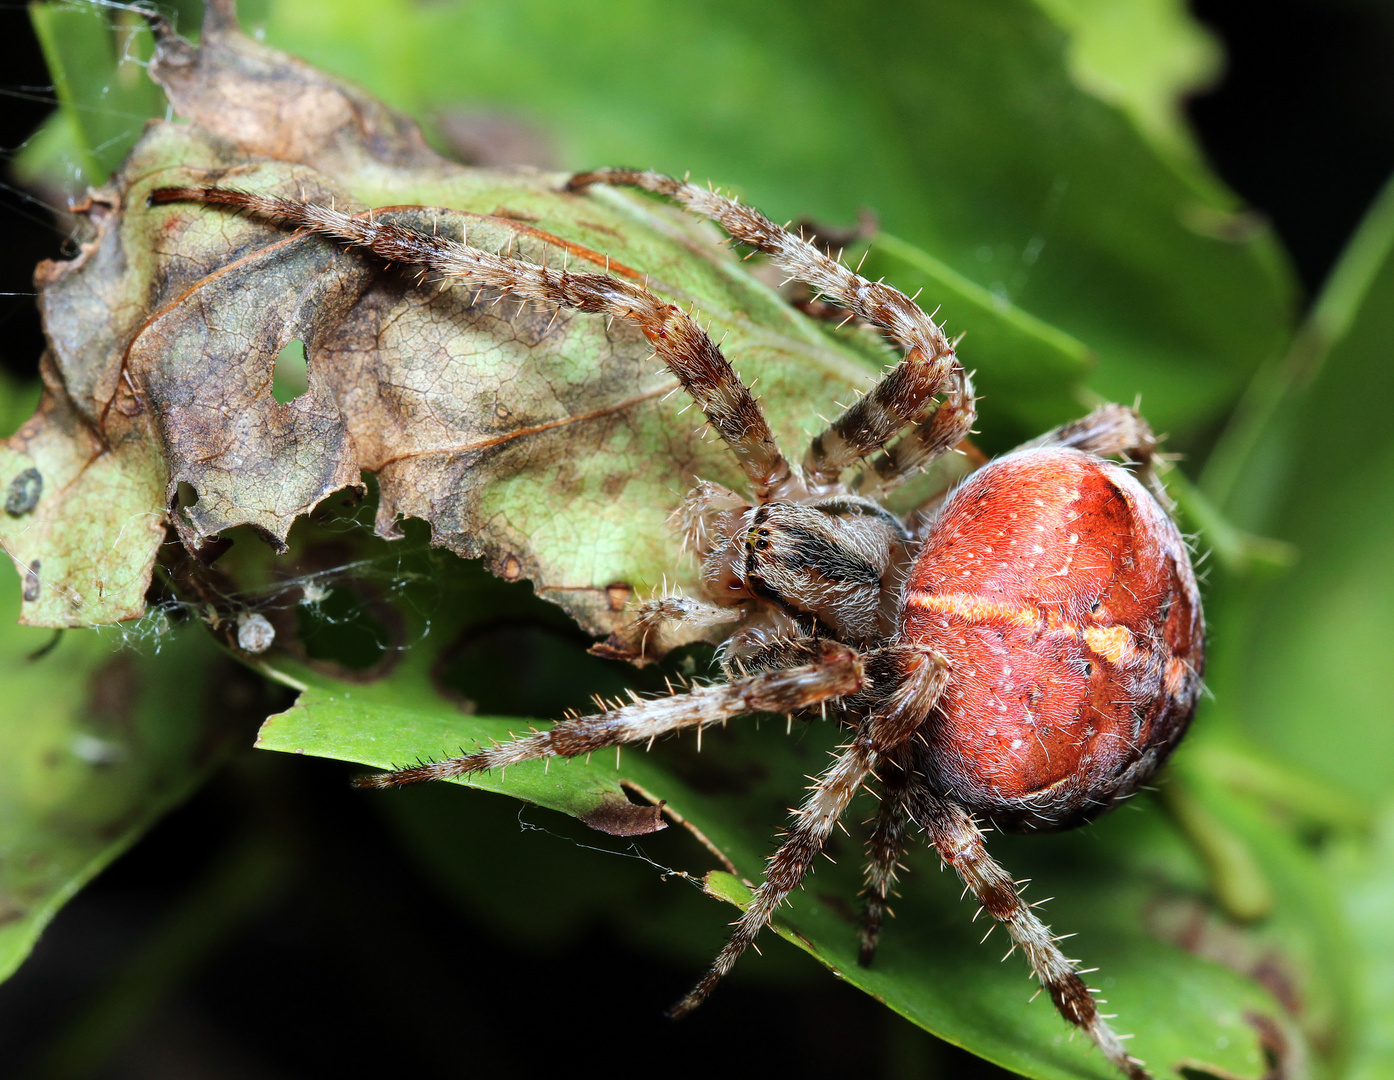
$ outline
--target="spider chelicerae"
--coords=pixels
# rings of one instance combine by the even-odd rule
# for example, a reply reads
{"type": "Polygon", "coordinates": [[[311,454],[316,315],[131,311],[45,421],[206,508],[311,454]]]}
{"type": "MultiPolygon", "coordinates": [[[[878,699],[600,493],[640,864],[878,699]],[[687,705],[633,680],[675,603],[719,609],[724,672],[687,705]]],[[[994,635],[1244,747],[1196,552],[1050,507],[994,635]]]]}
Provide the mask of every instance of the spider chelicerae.
{"type": "Polygon", "coordinates": [[[1083,1030],[1126,1076],[1148,1075],[1101,1015],[1092,992],[1008,874],[986,851],[980,821],[1001,828],[1060,829],[1082,824],[1140,788],[1179,741],[1195,708],[1203,666],[1203,626],[1198,592],[1188,553],[1153,468],[1157,440],[1134,410],[1109,404],[983,466],[943,499],[903,520],[882,506],[886,493],[967,438],[975,416],[973,387],[944,331],[903,292],[865,278],[759,213],[714,191],[654,173],[613,169],[575,175],[567,186],[578,194],[592,184],[629,185],[661,194],[719,223],[729,235],[905,348],[899,364],[815,438],[800,465],[783,456],[755,399],[717,346],[690,316],[633,281],[542,266],[392,223],[311,203],[215,187],[163,188],[151,202],[196,201],[239,209],[369,249],[381,259],[557,307],[633,320],[735,455],[748,479],[747,493],[700,481],[679,511],[686,540],[700,558],[705,598],[665,596],[642,605],[632,631],[639,646],[674,622],[720,638],[725,681],[581,716],[474,753],[359,779],[361,787],[386,787],[466,775],[541,758],[568,757],[761,713],[832,712],[853,734],[810,790],[732,935],[708,973],[671,1011],[681,1016],[703,1000],[803,879],[857,790],[868,785],[880,798],[870,841],[860,959],[871,962],[910,826],[919,827],[992,917],[1003,924],[1066,1020],[1083,1030]],[[1103,459],[1127,458],[1134,471],[1103,459]]]}

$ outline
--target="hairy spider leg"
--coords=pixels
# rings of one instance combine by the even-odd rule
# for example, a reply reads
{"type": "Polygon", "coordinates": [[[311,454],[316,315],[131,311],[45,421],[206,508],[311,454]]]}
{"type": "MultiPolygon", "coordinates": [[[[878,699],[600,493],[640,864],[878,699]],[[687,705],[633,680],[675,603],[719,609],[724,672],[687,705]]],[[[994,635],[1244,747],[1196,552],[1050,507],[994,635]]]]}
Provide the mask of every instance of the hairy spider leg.
{"type": "Polygon", "coordinates": [[[885,917],[889,912],[888,899],[895,881],[906,842],[910,818],[906,798],[911,766],[905,753],[889,755],[878,771],[880,780],[878,813],[867,844],[868,862],[865,873],[865,890],[866,898],[860,935],[859,964],[865,967],[873,962],[885,917]]]}
{"type": "MultiPolygon", "coordinates": [[[[972,421],[972,415],[965,422],[961,413],[946,402],[927,419],[916,425],[874,458],[852,484],[853,491],[865,497],[881,499],[901,483],[915,475],[944,454],[962,442],[972,421]]],[[[971,454],[975,449],[965,443],[964,449],[971,454]]]]}
{"type": "Polygon", "coordinates": [[[1021,450],[1046,447],[1073,448],[1102,457],[1121,456],[1137,464],[1139,476],[1162,507],[1170,513],[1175,507],[1158,475],[1158,464],[1167,465],[1156,455],[1160,441],[1147,422],[1134,408],[1116,404],[1105,404],[1083,417],[1051,430],[1017,448],[1021,450]]]}
{"type": "MultiPolygon", "coordinates": [[[[630,635],[637,637],[638,655],[629,658],[639,663],[667,651],[667,647],[660,649],[650,648],[671,624],[678,624],[695,640],[706,632],[722,628],[728,630],[744,618],[745,610],[738,607],[721,607],[677,593],[655,597],[641,604],[628,631],[630,635]]],[[[617,645],[623,643],[624,638],[617,635],[611,640],[617,645]]],[[[628,652],[616,652],[616,655],[628,656],[628,652]]],[[[657,642],[665,647],[667,642],[657,642]]]]}
{"type": "MultiPolygon", "coordinates": [[[[1121,456],[1136,464],[1138,475],[1161,506],[1169,512],[1175,507],[1157,473],[1158,467],[1167,465],[1157,452],[1160,442],[1145,419],[1133,408],[1116,404],[1104,404],[1085,416],[1057,427],[1013,449],[1010,453],[1039,448],[1072,448],[1101,457],[1121,456]]],[[[939,491],[906,516],[914,532],[921,536],[948,492],[939,491]]],[[[975,468],[988,463],[985,458],[975,463],[975,468]]],[[[858,489],[858,494],[869,494],[866,487],[858,489]]],[[[877,490],[869,493],[875,498],[877,490]]],[[[914,437],[913,431],[905,439],[914,437]]]]}
{"type": "Polygon", "coordinates": [[[154,190],[148,200],[154,204],[188,201],[231,207],[367,249],[386,262],[416,265],[446,278],[461,279],[555,307],[609,315],[635,322],[735,455],[760,500],[800,494],[803,486],[780,450],[758,403],[714,342],[688,314],[635,283],[602,273],[576,272],[536,265],[525,260],[481,250],[451,239],[395,223],[379,212],[351,215],[314,203],[215,187],[171,187],[154,190]]]}
{"type": "Polygon", "coordinates": [[[934,794],[927,785],[919,784],[910,788],[911,816],[924,831],[944,862],[951,866],[991,917],[1006,928],[1015,946],[1023,950],[1034,974],[1064,1018],[1087,1034],[1112,1064],[1131,1080],[1147,1080],[1149,1075],[1141,1061],[1128,1054],[1122,1042],[1099,1011],[1094,995],[1081,977],[1076,963],[1065,956],[1048,928],[1022,898],[1015,880],[986,851],[981,830],[968,812],[958,804],[934,794]]]}
{"type": "Polygon", "coordinates": [[[943,658],[919,646],[891,646],[880,658],[901,675],[895,689],[860,723],[854,739],[816,781],[803,805],[795,811],[784,841],[767,861],[764,879],[708,973],[670,1011],[670,1015],[681,1018],[701,1003],[753,942],[791,892],[801,884],[857,790],[887,753],[911,739],[947,684],[948,667],[943,658]]]}
{"type": "Polygon", "coordinates": [[[1106,404],[1080,418],[1057,427],[1019,446],[1017,450],[1048,447],[1071,448],[1101,456],[1123,455],[1141,463],[1149,462],[1155,453],[1159,442],[1146,421],[1131,407],[1115,404],[1106,404]]]}
{"type": "Polygon", "coordinates": [[[843,471],[880,449],[908,425],[924,428],[917,441],[923,448],[911,470],[950,449],[969,433],[975,416],[973,388],[943,330],[905,294],[882,282],[871,282],[755,210],[710,189],[656,173],[622,169],[603,169],[574,175],[567,186],[576,191],[595,183],[636,187],[669,196],[686,207],[719,223],[733,239],[767,254],[778,268],[813,287],[844,310],[878,327],[907,352],[903,359],[868,392],[814,439],[804,463],[805,478],[813,488],[836,486],[843,471]],[[933,399],[943,392],[944,400],[930,413],[933,399]]]}
{"type": "Polygon", "coordinates": [[[813,785],[809,796],[797,811],[783,843],[766,862],[765,878],[740,918],[734,924],[735,930],[704,977],[668,1013],[675,1018],[681,1018],[702,1003],[769,922],[777,908],[803,880],[859,787],[876,765],[877,757],[863,729],[813,785]]]}
{"type": "Polygon", "coordinates": [[[852,647],[824,640],[812,664],[766,672],[720,684],[695,687],[667,697],[640,700],[591,715],[562,720],[544,731],[538,731],[468,754],[354,779],[355,786],[362,788],[391,788],[424,781],[444,780],[512,766],[541,758],[571,757],[618,745],[651,741],[688,728],[704,728],[740,715],[760,713],[790,713],[817,706],[828,700],[855,694],[865,682],[861,658],[852,647]]]}

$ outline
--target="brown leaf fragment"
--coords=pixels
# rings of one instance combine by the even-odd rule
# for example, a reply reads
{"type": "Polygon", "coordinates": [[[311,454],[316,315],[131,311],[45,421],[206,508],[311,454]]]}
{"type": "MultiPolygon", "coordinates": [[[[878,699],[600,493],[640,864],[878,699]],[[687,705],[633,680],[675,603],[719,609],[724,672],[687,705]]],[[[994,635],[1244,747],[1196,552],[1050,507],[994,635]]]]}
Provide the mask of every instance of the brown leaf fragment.
{"type": "Polygon", "coordinates": [[[161,86],[178,115],[237,145],[246,154],[305,164],[331,174],[355,172],[375,163],[402,168],[433,168],[444,161],[426,145],[416,124],[382,104],[362,90],[329,77],[303,61],[248,38],[239,29],[233,0],[208,0],[199,45],[181,39],[162,19],[152,21],[158,47],[148,70],[152,79],[161,86]]]}
{"type": "Polygon", "coordinates": [[[726,853],[719,847],[692,821],[680,813],[669,803],[659,798],[632,779],[622,779],[619,784],[626,792],[661,809],[665,817],[684,829],[719,862],[724,870],[734,877],[740,877],[737,868],[726,853]]]}
{"type": "Polygon", "coordinates": [[[625,320],[543,307],[463,280],[431,281],[415,266],[388,266],[374,255],[222,207],[148,198],[157,189],[223,188],[321,204],[553,267],[577,263],[648,287],[682,308],[696,307],[761,394],[772,429],[796,453],[811,415],[868,388],[883,360],[828,337],[743,273],[704,228],[675,212],[614,192],[573,194],[561,177],[531,170],[469,169],[432,154],[412,123],[356,90],[241,35],[227,2],[212,4],[197,48],[156,22],[159,50],[151,68],[186,124],[152,123],[117,174],[76,210],[85,230],[77,259],[41,264],[36,274],[50,347],[45,404],[0,455],[0,480],[19,513],[0,514],[0,543],[24,567],[42,564],[38,599],[24,603],[24,620],[43,625],[81,625],[137,616],[167,523],[189,550],[210,561],[227,531],[246,524],[283,550],[293,523],[336,490],[378,482],[377,533],[396,539],[407,516],[428,522],[433,543],[484,563],[507,581],[527,580],[599,638],[628,624],[632,606],[661,584],[696,591],[695,566],[681,560],[669,516],[697,479],[741,483],[733,459],[690,413],[638,327],[625,320]],[[273,391],[277,355],[293,340],[305,346],[308,389],[282,404],[273,391]]]}
{"type": "Polygon", "coordinates": [[[637,836],[650,834],[668,828],[667,823],[663,819],[663,805],[638,805],[613,792],[607,794],[594,809],[580,818],[584,823],[595,830],[614,836],[637,836]]]}
{"type": "MultiPolygon", "coordinates": [[[[190,483],[200,497],[175,523],[190,548],[236,525],[251,524],[282,550],[293,521],[331,493],[357,482],[359,474],[343,416],[318,361],[319,347],[367,284],[371,270],[317,238],[276,234],[264,248],[218,268],[149,319],[127,351],[127,369],[137,395],[149,403],[170,469],[165,500],[172,502],[179,482],[190,483]],[[309,391],[284,405],[275,400],[272,385],[276,355],[293,338],[304,342],[309,360],[309,391]]],[[[165,232],[177,243],[196,220],[188,214],[183,222],[166,222],[165,232]]]]}

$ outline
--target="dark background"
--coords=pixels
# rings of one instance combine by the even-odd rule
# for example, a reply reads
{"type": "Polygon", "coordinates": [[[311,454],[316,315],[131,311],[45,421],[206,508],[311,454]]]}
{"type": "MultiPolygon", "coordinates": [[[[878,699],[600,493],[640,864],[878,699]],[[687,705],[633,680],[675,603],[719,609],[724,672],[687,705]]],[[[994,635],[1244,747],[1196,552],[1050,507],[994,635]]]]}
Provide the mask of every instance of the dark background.
{"type": "MultiPolygon", "coordinates": [[[[62,911],[20,973],[0,988],[0,1075],[198,1078],[309,1077],[387,1070],[397,1075],[447,1071],[456,1063],[482,1075],[547,1075],[580,1070],[702,1076],[735,1061],[750,1075],[905,1077],[1005,1075],[916,1031],[861,993],[832,980],[811,961],[781,981],[757,973],[735,978],[693,1020],[671,1026],[660,1013],[698,973],[633,951],[601,928],[560,948],[535,951],[472,924],[401,851],[377,811],[347,789],[345,767],[306,760],[295,762],[293,784],[285,770],[250,753],[157,828],[62,911]],[[150,947],[226,845],[238,842],[249,787],[295,838],[296,872],[248,903],[216,933],[193,934],[164,958],[150,947]],[[101,992],[133,961],[174,966],[143,985],[178,987],[150,998],[126,994],[124,1015],[101,992]],[[398,927],[392,940],[364,938],[364,927],[398,927]],[[560,997],[556,987],[587,987],[584,999],[560,997]]],[[[1204,0],[1192,8],[1224,38],[1230,65],[1218,86],[1190,103],[1189,114],[1219,175],[1276,225],[1309,295],[1315,293],[1376,192],[1394,168],[1394,4],[1284,0],[1253,6],[1204,0]]],[[[29,282],[34,262],[63,254],[65,237],[46,212],[0,178],[0,293],[0,321],[0,363],[15,375],[32,376],[43,341],[29,282]]],[[[50,110],[51,89],[23,6],[0,7],[0,151],[11,156],[50,110]]],[[[570,841],[520,832],[519,839],[547,858],[546,845],[570,841]]]]}

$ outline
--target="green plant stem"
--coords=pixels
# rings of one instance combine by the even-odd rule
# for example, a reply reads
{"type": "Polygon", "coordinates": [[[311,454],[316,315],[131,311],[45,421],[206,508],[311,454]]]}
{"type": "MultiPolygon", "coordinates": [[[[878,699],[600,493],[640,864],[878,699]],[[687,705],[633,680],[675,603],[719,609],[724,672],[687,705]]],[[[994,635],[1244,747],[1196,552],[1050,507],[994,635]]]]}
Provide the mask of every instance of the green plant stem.
{"type": "Polygon", "coordinates": [[[1172,469],[1165,474],[1166,484],[1187,524],[1199,532],[1210,547],[1221,566],[1231,573],[1242,574],[1258,569],[1282,570],[1294,565],[1298,556],[1297,548],[1283,541],[1255,535],[1237,528],[1210,499],[1202,488],[1194,483],[1178,469],[1172,469]]]}
{"type": "Polygon", "coordinates": [[[1227,507],[1262,440],[1292,397],[1306,388],[1319,373],[1332,347],[1344,337],[1394,243],[1394,179],[1390,180],[1377,197],[1326,282],[1304,325],[1300,328],[1286,352],[1259,367],[1208,460],[1198,486],[1217,508],[1227,507]]]}
{"type": "Polygon", "coordinates": [[[1243,922],[1256,921],[1271,913],[1275,900],[1271,884],[1246,842],[1206,805],[1200,794],[1184,775],[1173,773],[1159,789],[1161,801],[1204,863],[1212,890],[1218,902],[1229,916],[1243,922]]]}

